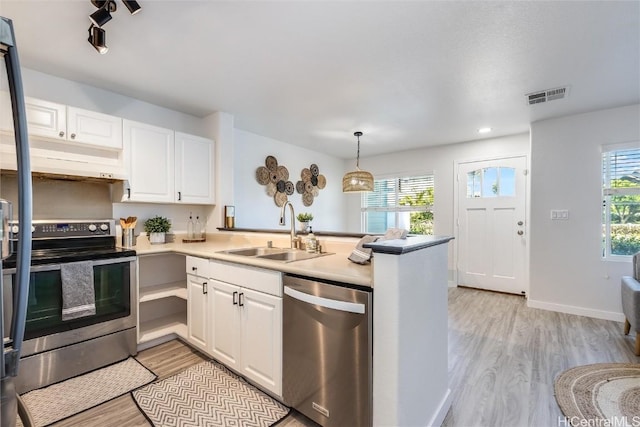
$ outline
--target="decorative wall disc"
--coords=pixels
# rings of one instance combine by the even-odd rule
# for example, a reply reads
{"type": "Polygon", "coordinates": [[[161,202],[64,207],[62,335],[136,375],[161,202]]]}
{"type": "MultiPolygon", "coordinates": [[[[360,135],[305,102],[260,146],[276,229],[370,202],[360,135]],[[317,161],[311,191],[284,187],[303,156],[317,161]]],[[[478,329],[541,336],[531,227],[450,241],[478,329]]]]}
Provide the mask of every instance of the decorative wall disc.
{"type": "Polygon", "coordinates": [[[310,181],[309,182],[305,182],[305,193],[312,193],[313,189],[313,183],[312,185],[310,181]]]}
{"type": "Polygon", "coordinates": [[[284,193],[285,191],[285,181],[281,180],[279,180],[276,184],[277,191],[281,193],[284,193]]]}
{"type": "Polygon", "coordinates": [[[277,183],[279,180],[277,172],[270,171],[270,181],[273,183],[277,183]]]}
{"type": "Polygon", "coordinates": [[[262,185],[266,185],[270,180],[270,173],[268,169],[264,166],[261,166],[256,169],[256,180],[262,185]]]}
{"type": "Polygon", "coordinates": [[[287,181],[289,178],[289,173],[288,169],[284,166],[277,166],[277,173],[279,180],[287,181]]]}
{"type": "Polygon", "coordinates": [[[307,183],[310,179],[312,175],[310,170],[308,168],[304,168],[301,173],[302,180],[307,183]]]}
{"type": "Polygon", "coordinates": [[[305,189],[305,184],[304,182],[300,180],[301,181],[297,181],[296,185],[296,189],[297,193],[301,194],[304,193],[305,189]]]}
{"type": "Polygon", "coordinates": [[[310,179],[310,181],[313,186],[317,186],[318,182],[318,177],[313,175],[312,175],[310,179]]]}
{"type": "Polygon", "coordinates": [[[306,192],[302,195],[303,203],[303,205],[307,207],[312,205],[314,200],[314,196],[310,193],[306,192]]]}
{"type": "Polygon", "coordinates": [[[326,179],[324,175],[320,174],[318,177],[317,185],[319,189],[324,189],[326,185],[326,179]]]}
{"type": "Polygon", "coordinates": [[[277,192],[274,197],[274,200],[276,204],[278,207],[282,207],[287,201],[288,199],[286,194],[285,193],[277,192]]]}
{"type": "Polygon", "coordinates": [[[275,183],[269,182],[266,186],[266,192],[268,196],[273,197],[277,192],[277,188],[275,183]]]}
{"type": "Polygon", "coordinates": [[[295,190],[295,188],[294,184],[290,181],[286,181],[285,184],[285,193],[288,195],[293,195],[295,190]]]}
{"type": "Polygon", "coordinates": [[[318,187],[313,187],[312,194],[314,197],[318,197],[319,195],[320,189],[319,191],[318,187]]]}
{"type": "Polygon", "coordinates": [[[265,164],[268,169],[273,172],[276,172],[278,164],[277,160],[274,156],[268,155],[265,160],[265,164]]]}
{"type": "Polygon", "coordinates": [[[317,177],[319,174],[319,168],[316,164],[312,164],[309,169],[310,169],[312,176],[313,176],[317,177]]]}

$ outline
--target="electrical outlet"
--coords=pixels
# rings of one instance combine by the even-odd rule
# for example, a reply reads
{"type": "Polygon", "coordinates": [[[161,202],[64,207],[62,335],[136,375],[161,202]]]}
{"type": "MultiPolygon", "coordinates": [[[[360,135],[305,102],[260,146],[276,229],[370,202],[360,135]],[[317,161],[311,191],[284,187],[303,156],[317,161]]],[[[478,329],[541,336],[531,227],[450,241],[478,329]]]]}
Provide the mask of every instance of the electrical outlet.
{"type": "Polygon", "coordinates": [[[101,172],[100,175],[101,178],[113,178],[113,174],[111,173],[109,173],[101,172]]]}
{"type": "Polygon", "coordinates": [[[569,211],[567,210],[551,210],[551,215],[550,213],[551,220],[568,220],[569,218],[569,211]]]}

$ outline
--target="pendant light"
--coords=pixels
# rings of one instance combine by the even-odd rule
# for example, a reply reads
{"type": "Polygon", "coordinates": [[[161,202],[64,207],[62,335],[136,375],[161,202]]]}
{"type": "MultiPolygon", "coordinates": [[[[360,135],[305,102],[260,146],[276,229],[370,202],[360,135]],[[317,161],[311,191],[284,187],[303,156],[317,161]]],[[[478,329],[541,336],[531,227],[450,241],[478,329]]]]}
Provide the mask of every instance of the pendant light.
{"type": "Polygon", "coordinates": [[[353,134],[357,137],[357,157],[356,170],[346,173],[343,178],[343,192],[366,192],[374,190],[374,180],[373,175],[369,172],[360,170],[359,165],[360,143],[359,137],[363,135],[363,133],[358,131],[353,134]]]}

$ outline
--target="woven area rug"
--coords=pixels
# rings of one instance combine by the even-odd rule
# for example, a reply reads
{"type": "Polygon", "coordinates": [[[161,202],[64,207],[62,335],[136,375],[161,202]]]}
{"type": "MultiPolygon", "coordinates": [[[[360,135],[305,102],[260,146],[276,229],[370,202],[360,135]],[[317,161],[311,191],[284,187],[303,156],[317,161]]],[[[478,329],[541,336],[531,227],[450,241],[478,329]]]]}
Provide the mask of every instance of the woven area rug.
{"type": "Polygon", "coordinates": [[[155,380],[157,376],[131,357],[123,361],[40,389],[28,392],[21,396],[33,419],[36,426],[41,427],[69,417],[127,393],[137,388],[145,385],[155,380]]]}
{"type": "Polygon", "coordinates": [[[193,366],[178,374],[136,390],[132,394],[139,407],[153,425],[165,427],[190,426],[208,427],[217,426],[270,426],[286,416],[289,409],[216,362],[206,361],[193,366]]]}
{"type": "Polygon", "coordinates": [[[572,425],[631,425],[640,415],[640,364],[603,363],[576,367],[561,373],[555,380],[555,393],[556,399],[564,415],[570,420],[576,420],[572,425]],[[584,420],[592,424],[580,424],[580,420],[584,420]],[[603,422],[612,422],[612,424],[603,424],[603,422]]]}

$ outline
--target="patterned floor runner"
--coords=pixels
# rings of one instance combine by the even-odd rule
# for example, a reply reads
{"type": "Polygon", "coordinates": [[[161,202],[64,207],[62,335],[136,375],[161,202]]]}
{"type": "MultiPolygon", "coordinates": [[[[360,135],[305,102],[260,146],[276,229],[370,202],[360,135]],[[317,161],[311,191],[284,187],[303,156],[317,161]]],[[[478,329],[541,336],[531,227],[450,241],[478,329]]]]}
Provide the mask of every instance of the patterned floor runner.
{"type": "Polygon", "coordinates": [[[182,372],[166,379],[153,383],[132,392],[135,402],[154,426],[175,427],[198,426],[202,427],[225,426],[241,426],[245,427],[269,426],[288,415],[289,409],[251,385],[216,362],[206,361],[193,366],[182,372]]]}
{"type": "Polygon", "coordinates": [[[21,396],[33,419],[35,426],[40,427],[48,425],[71,416],[120,396],[151,382],[158,377],[133,358],[129,358],[123,361],[44,388],[31,391],[21,396]]]}

